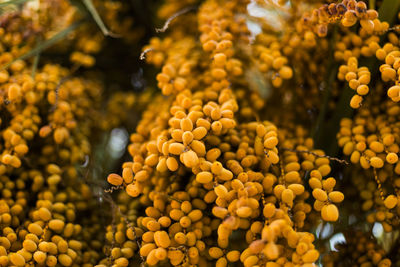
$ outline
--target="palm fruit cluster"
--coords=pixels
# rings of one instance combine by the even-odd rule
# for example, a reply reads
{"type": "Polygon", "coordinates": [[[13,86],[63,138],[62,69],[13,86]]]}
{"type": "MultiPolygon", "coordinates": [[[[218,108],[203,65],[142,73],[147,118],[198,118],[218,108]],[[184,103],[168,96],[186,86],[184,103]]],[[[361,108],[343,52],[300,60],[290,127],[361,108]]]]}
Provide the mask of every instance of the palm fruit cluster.
{"type": "Polygon", "coordinates": [[[389,0],[362,1],[352,0],[183,0],[147,1],[76,0],[10,1],[0,3],[0,260],[0,266],[82,266],[86,267],[167,266],[243,266],[248,267],[377,266],[382,267],[399,266],[400,166],[399,156],[400,134],[400,42],[400,2],[389,0]]]}
{"type": "MultiPolygon", "coordinates": [[[[325,4],[314,1],[209,1],[199,2],[194,10],[186,10],[173,19],[181,21],[170,24],[164,37],[153,37],[143,51],[147,62],[160,70],[156,77],[157,86],[165,97],[155,99],[145,112],[135,131],[131,134],[128,149],[131,159],[123,163],[121,172],[106,177],[112,188],[124,188],[120,195],[133,197],[136,209],[142,206],[146,214],[125,210],[131,215],[120,215],[128,239],[137,241],[140,261],[152,266],[229,266],[235,263],[244,266],[314,266],[320,263],[327,266],[359,266],[391,266],[391,259],[384,257],[387,253],[367,238],[358,251],[369,254],[364,257],[352,254],[354,261],[344,260],[345,248],[367,236],[366,232],[358,231],[356,236],[347,233],[342,247],[337,245],[339,253],[329,252],[325,240],[315,236],[316,225],[338,222],[348,226],[349,213],[355,209],[338,206],[346,197],[338,188],[348,191],[351,201],[361,196],[356,224],[380,223],[386,232],[393,232],[398,224],[396,211],[398,199],[396,177],[398,151],[397,76],[393,74],[396,58],[397,28],[380,18],[378,11],[361,1],[347,0],[325,4]],[[336,158],[325,154],[323,147],[330,148],[331,144],[322,144],[323,120],[329,118],[336,120],[337,141],[341,151],[329,149],[336,158]],[[251,18],[260,31],[255,36],[245,17],[252,9],[261,9],[282,25],[277,26],[260,15],[251,18]],[[366,57],[387,62],[376,70],[366,63],[366,57]],[[342,219],[338,211],[343,209],[345,213],[342,219]],[[346,185],[354,186],[357,190],[349,190],[346,185]],[[348,108],[358,109],[351,118],[352,111],[348,108]],[[339,182],[331,174],[341,176],[339,182]],[[376,87],[368,98],[371,86],[376,87]],[[341,113],[337,119],[333,113],[341,113]]],[[[182,10],[181,2],[167,1],[160,10],[182,10]]],[[[334,227],[336,233],[347,227],[334,227]]],[[[377,7],[386,5],[378,0],[377,7]]],[[[187,1],[186,8],[194,3],[187,1]]]]}
{"type": "MultiPolygon", "coordinates": [[[[92,146],[97,138],[96,132],[102,127],[110,128],[109,124],[101,125],[103,94],[104,88],[100,79],[92,75],[76,75],[76,69],[80,66],[88,67],[94,65],[94,58],[89,54],[100,51],[101,38],[90,36],[90,31],[97,32],[95,24],[93,27],[87,22],[63,44],[51,47],[51,54],[66,55],[71,58],[74,65],[61,66],[58,61],[52,61],[44,55],[39,64],[26,56],[44,40],[50,40],[59,33],[80,20],[77,8],[67,1],[40,1],[39,5],[27,4],[2,14],[0,31],[1,63],[0,100],[1,104],[0,155],[0,186],[1,190],[0,209],[0,266],[95,266],[104,255],[103,248],[106,235],[97,235],[105,227],[99,222],[99,218],[104,217],[99,210],[102,206],[97,199],[89,178],[83,176],[84,166],[91,156],[92,146]],[[77,58],[76,53],[82,53],[77,58]]],[[[108,8],[110,20],[116,20],[119,2],[113,9],[111,1],[100,5],[108,8]]]]}

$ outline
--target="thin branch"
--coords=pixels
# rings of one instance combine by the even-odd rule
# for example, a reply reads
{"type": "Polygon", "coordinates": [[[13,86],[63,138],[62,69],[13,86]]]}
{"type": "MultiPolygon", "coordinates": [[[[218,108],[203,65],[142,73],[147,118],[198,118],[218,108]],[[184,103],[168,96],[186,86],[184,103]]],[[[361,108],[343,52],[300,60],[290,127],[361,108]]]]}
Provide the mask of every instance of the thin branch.
{"type": "Polygon", "coordinates": [[[145,60],[146,56],[147,53],[154,50],[154,48],[149,48],[145,50],[140,54],[139,60],[140,59],[141,60],[145,60]]]}
{"type": "Polygon", "coordinates": [[[72,78],[73,78],[73,74],[79,69],[80,65],[74,65],[71,70],[70,74],[62,78],[61,78],[56,87],[55,90],[56,97],[54,105],[51,107],[50,112],[54,112],[56,109],[58,105],[59,97],[59,90],[62,84],[68,80],[72,78]]]}
{"type": "Polygon", "coordinates": [[[349,165],[349,164],[346,160],[342,160],[337,158],[326,155],[320,155],[314,152],[306,150],[299,150],[287,148],[279,148],[282,150],[294,152],[299,153],[305,153],[310,154],[317,157],[322,158],[328,158],[330,160],[336,161],[342,164],[349,165]]]}
{"type": "Polygon", "coordinates": [[[55,89],[55,102],[53,106],[51,107],[50,112],[54,112],[57,108],[59,99],[59,90],[62,84],[71,77],[69,74],[68,76],[61,78],[57,85],[55,89]]]}
{"type": "Polygon", "coordinates": [[[155,29],[157,33],[164,32],[168,29],[169,25],[172,21],[173,20],[179,16],[184,14],[190,11],[195,10],[198,8],[195,6],[188,6],[190,7],[186,7],[173,14],[174,15],[170,16],[164,24],[162,28],[157,28],[155,29]]]}

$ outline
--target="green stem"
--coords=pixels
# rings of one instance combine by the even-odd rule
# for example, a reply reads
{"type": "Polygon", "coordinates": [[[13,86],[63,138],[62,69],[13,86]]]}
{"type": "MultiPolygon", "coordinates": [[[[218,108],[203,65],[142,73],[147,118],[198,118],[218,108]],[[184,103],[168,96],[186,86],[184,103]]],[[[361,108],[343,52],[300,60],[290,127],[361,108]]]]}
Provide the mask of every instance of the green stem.
{"type": "Polygon", "coordinates": [[[108,29],[101,18],[94,5],[92,1],[93,0],[83,0],[83,2],[88,10],[92,16],[94,20],[104,35],[107,36],[115,37],[115,34],[114,34],[110,31],[108,29]]]}
{"type": "Polygon", "coordinates": [[[31,75],[33,79],[35,76],[36,71],[38,66],[40,56],[40,52],[39,54],[38,52],[34,58],[34,60],[32,68],[32,72],[31,75]]]}

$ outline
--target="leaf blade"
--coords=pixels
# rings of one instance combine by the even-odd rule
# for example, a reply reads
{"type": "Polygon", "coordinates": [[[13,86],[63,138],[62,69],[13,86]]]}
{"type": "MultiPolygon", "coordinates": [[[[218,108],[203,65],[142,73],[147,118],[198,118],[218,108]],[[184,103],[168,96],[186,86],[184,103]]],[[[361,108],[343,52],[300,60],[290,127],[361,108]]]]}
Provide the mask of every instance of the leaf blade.
{"type": "Polygon", "coordinates": [[[98,26],[102,32],[105,36],[112,36],[112,34],[108,29],[104,23],[96,9],[91,0],[83,0],[84,3],[87,9],[92,16],[98,26]]]}
{"type": "Polygon", "coordinates": [[[384,0],[381,5],[378,11],[379,15],[379,19],[382,21],[386,21],[387,22],[391,25],[394,23],[397,13],[400,8],[400,1],[386,0],[384,0]]]}

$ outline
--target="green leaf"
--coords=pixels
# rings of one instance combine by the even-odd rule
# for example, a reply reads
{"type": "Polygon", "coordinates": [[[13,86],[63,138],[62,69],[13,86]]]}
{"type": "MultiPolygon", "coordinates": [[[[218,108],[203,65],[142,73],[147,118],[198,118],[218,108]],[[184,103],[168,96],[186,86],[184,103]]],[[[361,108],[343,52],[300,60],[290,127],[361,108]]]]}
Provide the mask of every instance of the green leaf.
{"type": "Polygon", "coordinates": [[[82,0],[70,0],[71,5],[75,6],[78,10],[80,12],[86,17],[88,17],[90,15],[86,7],[82,2],[82,0]]]}
{"type": "Polygon", "coordinates": [[[88,10],[99,27],[105,36],[111,36],[111,37],[115,36],[113,33],[108,30],[100,16],[95,7],[93,4],[92,0],[83,0],[83,2],[88,10]]]}
{"type": "Polygon", "coordinates": [[[386,21],[387,22],[391,25],[393,24],[396,18],[396,16],[400,8],[400,1],[396,0],[384,0],[381,5],[378,11],[379,15],[379,19],[382,21],[386,21]]]}
{"type": "Polygon", "coordinates": [[[28,1],[31,1],[29,0],[9,0],[11,1],[0,2],[0,8],[10,5],[16,5],[24,3],[28,1]]]}
{"type": "Polygon", "coordinates": [[[34,59],[33,65],[32,68],[31,76],[34,77],[35,77],[35,74],[38,66],[40,55],[40,53],[37,53],[34,59]]]}
{"type": "Polygon", "coordinates": [[[69,33],[73,32],[83,21],[83,20],[76,22],[67,28],[51,37],[51,38],[42,42],[33,48],[33,49],[26,53],[14,59],[10,62],[5,65],[2,66],[1,69],[5,69],[7,68],[13,63],[18,60],[24,60],[38,54],[66,37],[69,33]]]}
{"type": "Polygon", "coordinates": [[[369,0],[368,7],[370,9],[375,9],[375,0],[369,0]]]}

